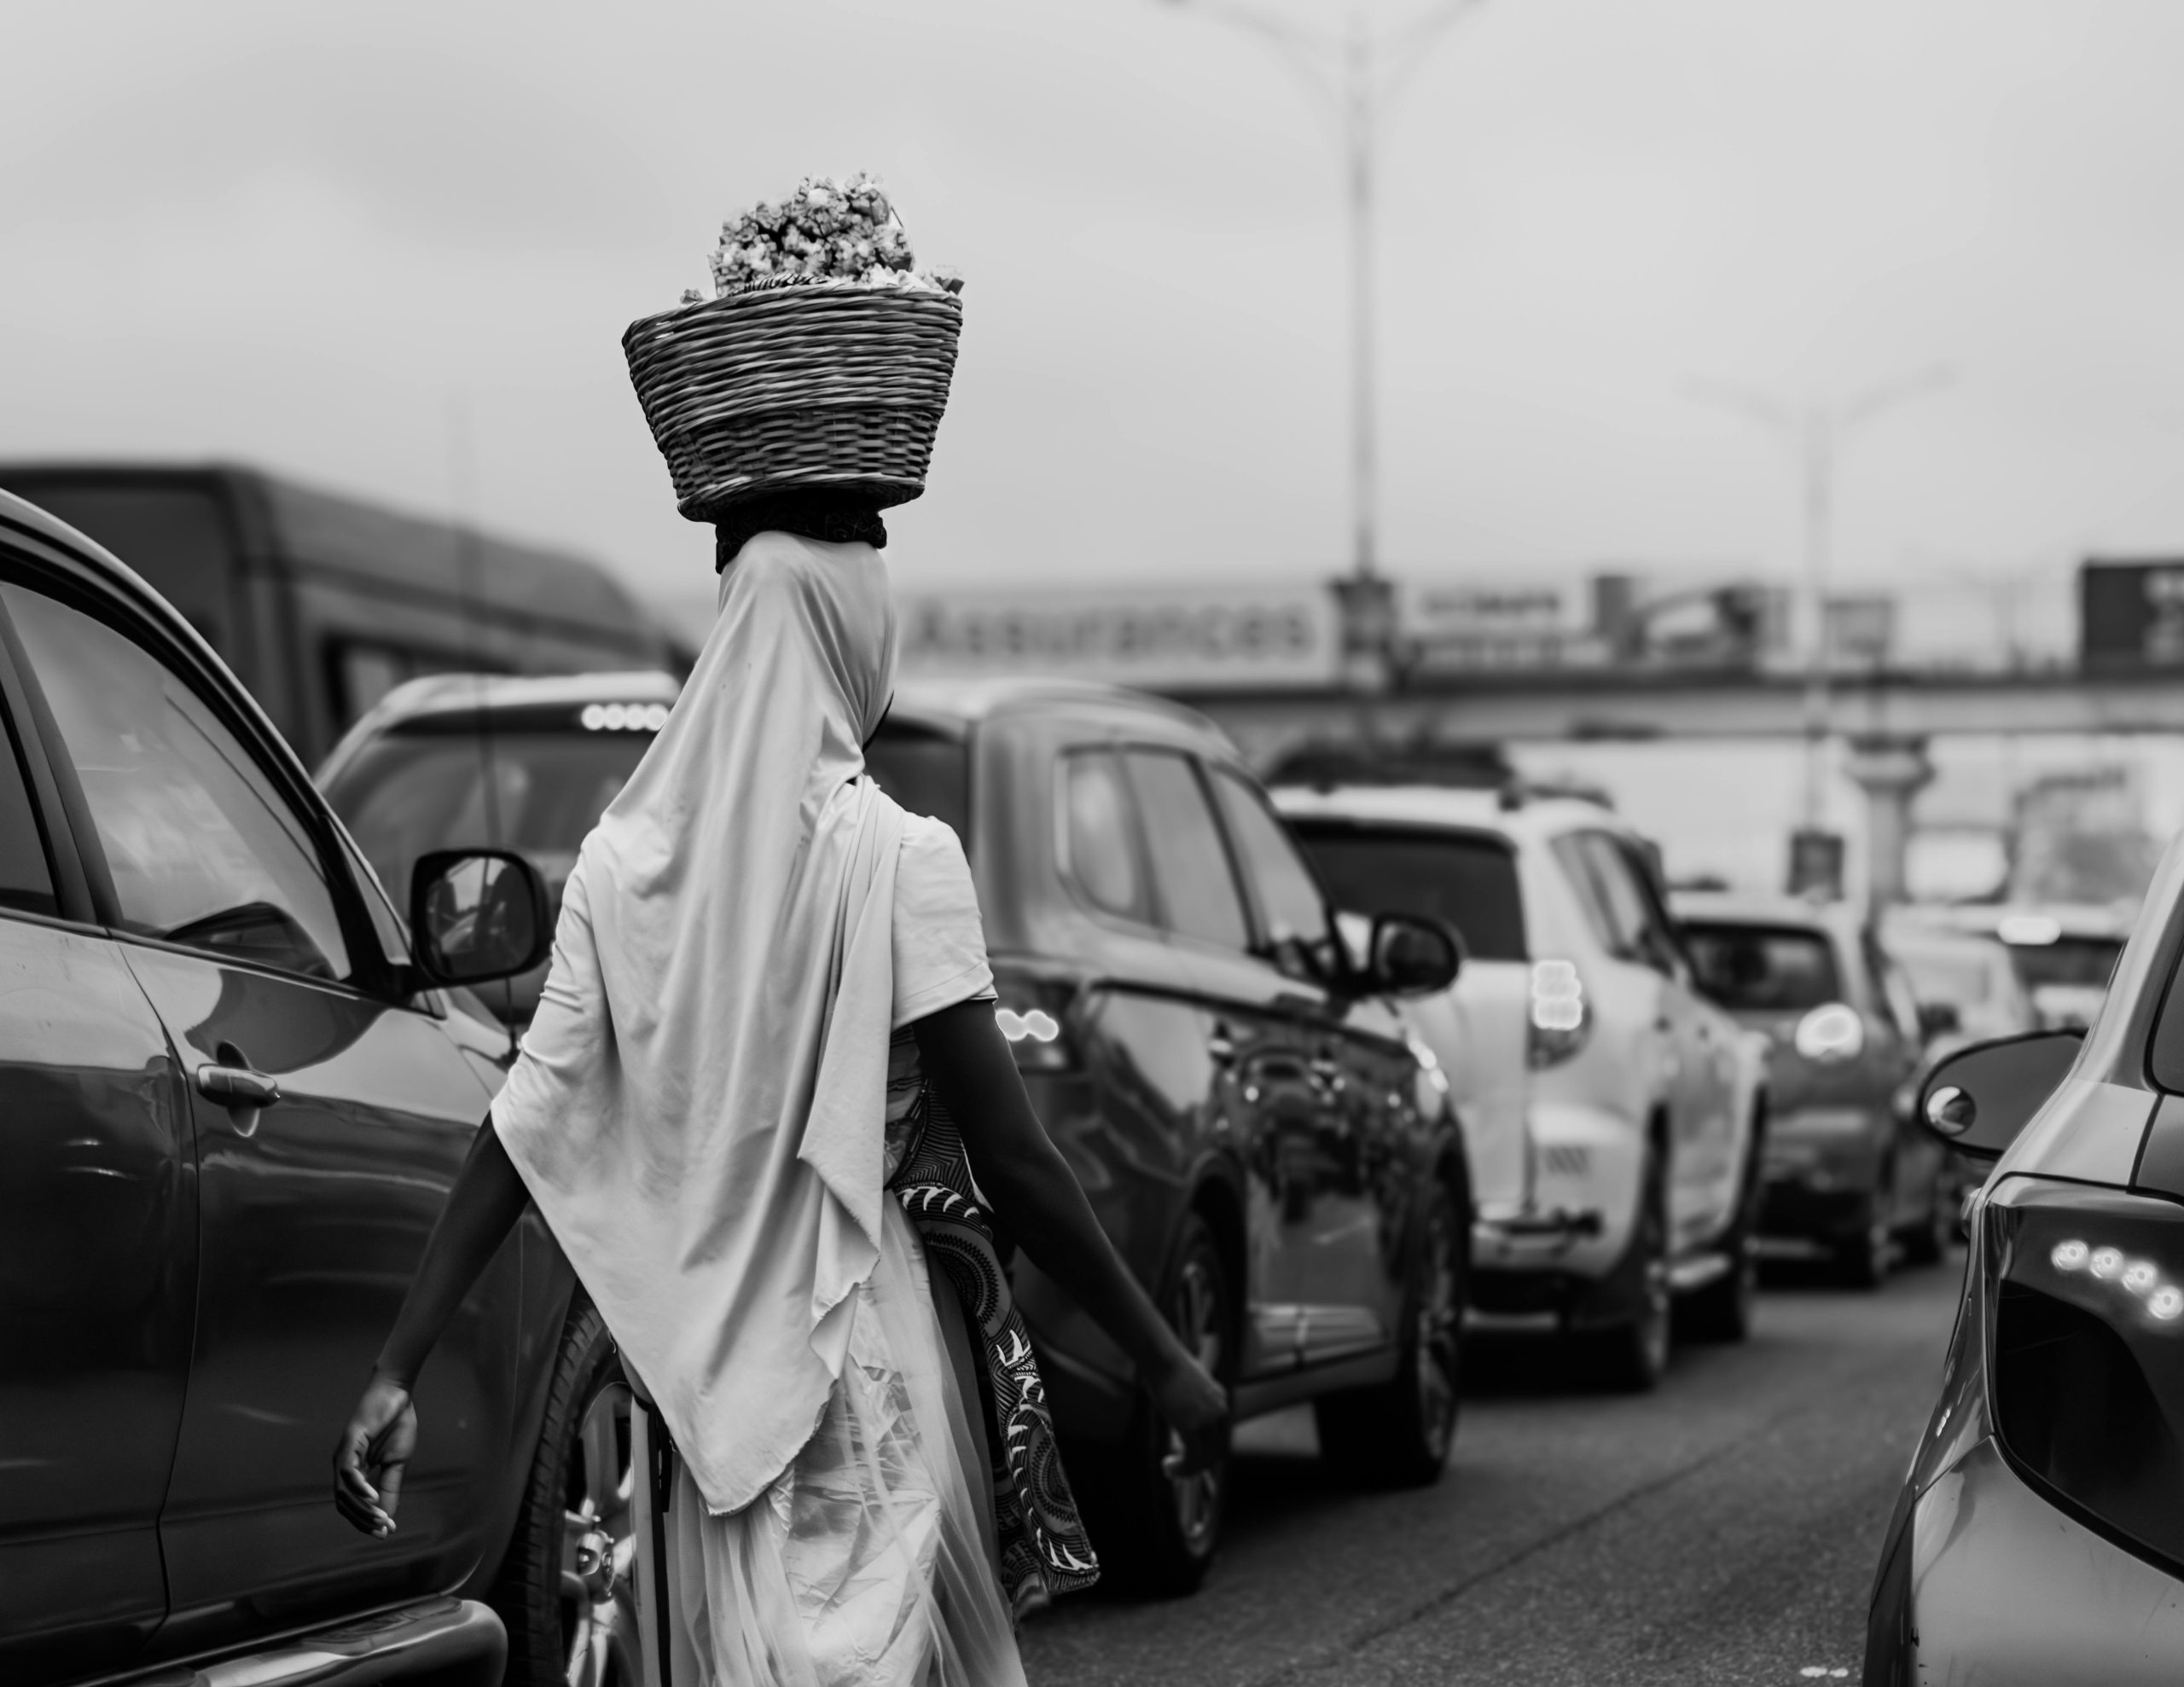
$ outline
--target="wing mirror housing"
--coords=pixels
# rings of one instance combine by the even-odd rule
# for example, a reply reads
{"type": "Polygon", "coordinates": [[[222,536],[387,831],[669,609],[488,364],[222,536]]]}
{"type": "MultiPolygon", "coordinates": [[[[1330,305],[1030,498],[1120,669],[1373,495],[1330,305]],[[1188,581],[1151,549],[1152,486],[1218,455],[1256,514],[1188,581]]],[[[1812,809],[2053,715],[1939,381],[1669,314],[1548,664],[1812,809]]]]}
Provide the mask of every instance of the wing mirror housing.
{"type": "Polygon", "coordinates": [[[411,939],[417,970],[433,985],[468,986],[513,977],[536,967],[550,952],[552,936],[547,891],[536,869],[518,854],[497,849],[432,851],[419,857],[412,873],[410,899],[411,939]]]}
{"type": "Polygon", "coordinates": [[[1930,1133],[1972,1161],[1989,1163],[1999,1158],[2056,1090],[2077,1058],[2084,1035],[2080,1030],[2050,1030],[1973,1044],[1942,1060],[1923,1082],[1917,1116],[1930,1133]]]}
{"type": "Polygon", "coordinates": [[[1462,963],[1462,942],[1454,930],[1437,920],[1396,913],[1382,913],[1373,917],[1364,944],[1364,964],[1352,981],[1360,994],[1380,994],[1402,998],[1430,995],[1448,988],[1458,977],[1462,963]]]}

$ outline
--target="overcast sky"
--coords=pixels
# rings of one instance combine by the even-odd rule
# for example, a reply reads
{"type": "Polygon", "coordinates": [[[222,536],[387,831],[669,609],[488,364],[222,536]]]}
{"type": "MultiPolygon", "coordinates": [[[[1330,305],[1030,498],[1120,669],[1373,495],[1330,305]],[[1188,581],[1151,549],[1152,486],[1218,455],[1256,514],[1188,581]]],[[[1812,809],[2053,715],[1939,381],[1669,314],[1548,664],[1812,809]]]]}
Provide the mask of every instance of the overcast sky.
{"type": "MultiPolygon", "coordinates": [[[[892,186],[920,256],[967,275],[965,343],[927,496],[891,522],[905,585],[1316,577],[1345,557],[1345,267],[1333,128],[1265,44],[1191,7],[1143,0],[781,4],[321,4],[3,0],[8,95],[0,113],[0,455],[237,456],[431,511],[456,496],[453,418],[468,415],[484,519],[592,552],[655,593],[710,584],[710,533],[679,520],[621,363],[620,330],[700,282],[721,217],[811,171],[874,171],[892,186]]],[[[1841,483],[1845,576],[2064,559],[2082,547],[2184,548],[2183,5],[2153,0],[1490,0],[1443,39],[1386,125],[1383,243],[1386,565],[1412,580],[1506,580],[1604,564],[1791,570],[1797,517],[1786,457],[1760,431],[1691,397],[1699,379],[1826,396],[1943,361],[1955,384],[1875,425],[1856,444],[1841,483]]],[[[1294,0],[1284,15],[1334,24],[1339,7],[1294,0]]]]}

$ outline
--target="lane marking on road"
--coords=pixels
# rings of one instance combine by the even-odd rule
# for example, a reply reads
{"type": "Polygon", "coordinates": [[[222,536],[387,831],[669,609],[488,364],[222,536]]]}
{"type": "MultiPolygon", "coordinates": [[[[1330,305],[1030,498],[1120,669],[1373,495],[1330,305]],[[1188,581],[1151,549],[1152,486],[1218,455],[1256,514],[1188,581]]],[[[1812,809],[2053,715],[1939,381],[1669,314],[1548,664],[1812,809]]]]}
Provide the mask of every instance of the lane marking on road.
{"type": "MultiPolygon", "coordinates": [[[[1825,1402],[1808,1400],[1752,1423],[1745,1432],[1715,1446],[1695,1458],[1633,1488],[1531,1543],[1505,1558],[1379,1621],[1361,1625],[1310,1657],[1294,1658],[1250,1679],[1244,1687],[1280,1687],[1280,1684],[1345,1667],[1354,1655],[1377,1642],[1428,1618],[1486,1584],[1622,1511],[1676,1484],[1788,1423],[1827,1408],[1825,1402]]],[[[1853,1367],[1853,1377],[1886,1373],[1900,1357],[1891,1354],[1887,1359],[1853,1367]]]]}

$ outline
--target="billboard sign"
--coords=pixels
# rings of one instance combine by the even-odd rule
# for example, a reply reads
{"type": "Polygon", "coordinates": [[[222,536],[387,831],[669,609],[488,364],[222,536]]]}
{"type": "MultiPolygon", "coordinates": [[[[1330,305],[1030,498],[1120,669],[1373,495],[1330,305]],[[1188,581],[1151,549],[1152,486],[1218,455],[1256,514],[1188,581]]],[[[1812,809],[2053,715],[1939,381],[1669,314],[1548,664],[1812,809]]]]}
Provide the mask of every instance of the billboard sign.
{"type": "Polygon", "coordinates": [[[2184,669],[2184,558],[2129,562],[2088,560],[2080,567],[2081,665],[2088,670],[2184,669]]]}
{"type": "Polygon", "coordinates": [[[1252,588],[904,594],[901,609],[901,667],[906,675],[964,677],[1027,674],[1106,681],[1160,690],[1307,687],[1330,685],[1340,671],[1340,629],[1332,597],[1321,586],[1306,585],[1286,591],[1252,588]]]}

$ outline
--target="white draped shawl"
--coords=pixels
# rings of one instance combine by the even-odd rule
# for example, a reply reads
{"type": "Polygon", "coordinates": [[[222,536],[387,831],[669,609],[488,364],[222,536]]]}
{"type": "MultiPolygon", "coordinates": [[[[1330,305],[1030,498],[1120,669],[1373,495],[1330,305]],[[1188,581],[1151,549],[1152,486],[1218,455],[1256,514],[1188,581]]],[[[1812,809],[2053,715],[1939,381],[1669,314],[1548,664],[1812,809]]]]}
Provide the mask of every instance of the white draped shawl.
{"type": "Polygon", "coordinates": [[[714,1511],[738,1510],[766,1489],[811,1435],[842,1365],[856,1290],[875,1266],[880,1233],[882,1133],[892,988],[891,931],[904,814],[863,774],[862,745],[877,727],[892,694],[894,620],[883,561],[871,548],[764,533],[749,542],[723,577],[717,620],[664,730],[584,845],[566,888],[542,1003],[492,1114],[493,1126],[629,1363],[659,1403],[701,1493],[714,1511]]]}

